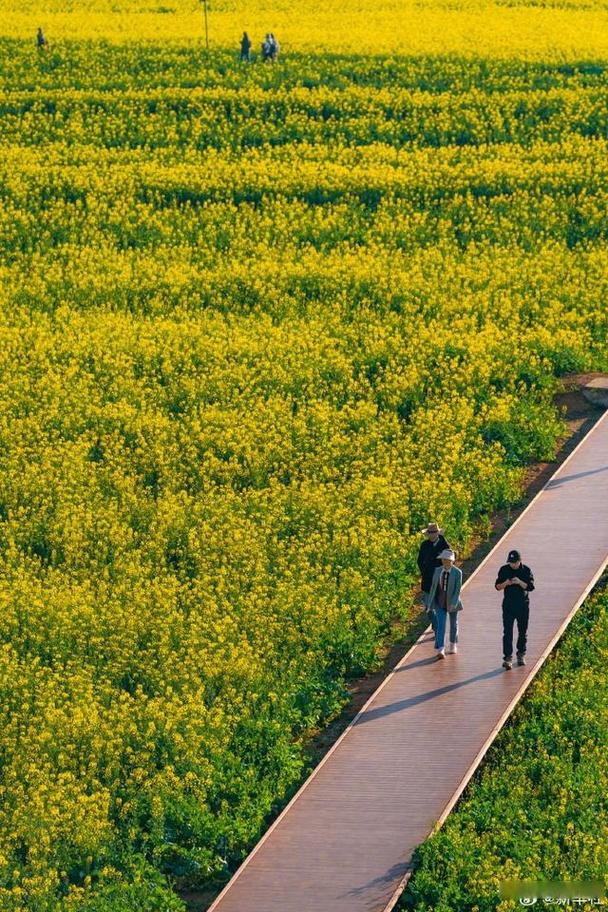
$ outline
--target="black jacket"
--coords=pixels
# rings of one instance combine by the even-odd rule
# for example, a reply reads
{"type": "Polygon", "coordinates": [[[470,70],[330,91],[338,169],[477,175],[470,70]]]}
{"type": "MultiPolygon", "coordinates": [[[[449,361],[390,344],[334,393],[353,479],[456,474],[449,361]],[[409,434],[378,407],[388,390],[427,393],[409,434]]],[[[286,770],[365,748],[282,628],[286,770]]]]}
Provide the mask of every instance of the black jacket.
{"type": "Polygon", "coordinates": [[[507,564],[500,567],[495,584],[496,585],[514,577],[518,578],[527,583],[527,590],[522,589],[521,587],[515,584],[507,586],[503,591],[503,607],[512,608],[516,609],[527,606],[529,603],[528,593],[535,589],[533,573],[530,568],[522,563],[517,569],[513,569],[507,564]]]}
{"type": "Polygon", "coordinates": [[[437,557],[443,550],[451,548],[444,536],[440,534],[435,544],[426,538],[420,545],[417,562],[421,575],[421,588],[425,593],[430,591],[433,575],[435,568],[441,566],[441,560],[437,557]]]}

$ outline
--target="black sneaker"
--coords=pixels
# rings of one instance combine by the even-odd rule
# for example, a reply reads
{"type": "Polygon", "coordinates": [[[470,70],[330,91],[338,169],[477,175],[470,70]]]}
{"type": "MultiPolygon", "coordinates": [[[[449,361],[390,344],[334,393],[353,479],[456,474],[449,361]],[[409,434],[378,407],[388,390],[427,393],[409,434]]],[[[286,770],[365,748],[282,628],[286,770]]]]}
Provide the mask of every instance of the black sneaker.
{"type": "Polygon", "coordinates": [[[525,657],[522,655],[518,655],[517,658],[517,662],[518,666],[522,666],[526,665],[525,657]]]}
{"type": "Polygon", "coordinates": [[[512,667],[512,660],[510,659],[504,659],[502,664],[505,669],[510,670],[512,667]]]}

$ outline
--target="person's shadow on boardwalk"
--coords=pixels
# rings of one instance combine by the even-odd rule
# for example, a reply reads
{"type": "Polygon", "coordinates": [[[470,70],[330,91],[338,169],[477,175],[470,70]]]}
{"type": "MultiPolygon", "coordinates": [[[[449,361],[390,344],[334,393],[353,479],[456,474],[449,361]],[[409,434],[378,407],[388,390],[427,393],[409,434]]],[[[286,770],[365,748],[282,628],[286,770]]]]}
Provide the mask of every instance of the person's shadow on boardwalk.
{"type": "MultiPolygon", "coordinates": [[[[356,887],[340,895],[343,896],[354,896],[366,893],[375,886],[381,887],[387,884],[392,886],[397,882],[401,880],[407,871],[411,869],[411,865],[404,862],[395,864],[382,875],[377,877],[360,887],[356,887]]],[[[372,898],[373,908],[379,908],[375,899],[372,898]]],[[[386,902],[383,898],[381,902],[386,902]]]]}
{"type": "MultiPolygon", "coordinates": [[[[407,699],[401,700],[391,704],[366,711],[354,722],[353,727],[396,712],[400,712],[407,709],[473,683],[482,680],[504,675],[503,669],[498,668],[493,670],[476,675],[464,680],[445,685],[407,699]]],[[[405,671],[416,666],[428,664],[436,664],[435,656],[429,659],[423,659],[397,670],[398,672],[405,671]]]]}
{"type": "Polygon", "coordinates": [[[565,484],[579,479],[585,477],[608,471],[608,466],[603,466],[601,467],[557,478],[550,480],[546,486],[546,490],[550,490],[559,487],[565,484]]]}

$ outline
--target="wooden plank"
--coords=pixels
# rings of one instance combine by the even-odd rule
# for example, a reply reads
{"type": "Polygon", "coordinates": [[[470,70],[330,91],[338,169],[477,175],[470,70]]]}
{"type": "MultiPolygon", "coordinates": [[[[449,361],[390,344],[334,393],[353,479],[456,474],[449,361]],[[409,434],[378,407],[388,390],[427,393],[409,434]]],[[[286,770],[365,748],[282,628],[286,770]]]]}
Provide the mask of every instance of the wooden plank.
{"type": "Polygon", "coordinates": [[[426,631],[377,689],[256,846],[209,909],[214,912],[391,912],[410,875],[412,851],[446,818],[490,744],[608,562],[608,413],[604,414],[464,584],[458,653],[436,663],[430,631],[426,631]],[[502,670],[500,594],[493,589],[496,573],[511,547],[517,547],[534,571],[537,587],[531,598],[527,666],[502,670]]]}

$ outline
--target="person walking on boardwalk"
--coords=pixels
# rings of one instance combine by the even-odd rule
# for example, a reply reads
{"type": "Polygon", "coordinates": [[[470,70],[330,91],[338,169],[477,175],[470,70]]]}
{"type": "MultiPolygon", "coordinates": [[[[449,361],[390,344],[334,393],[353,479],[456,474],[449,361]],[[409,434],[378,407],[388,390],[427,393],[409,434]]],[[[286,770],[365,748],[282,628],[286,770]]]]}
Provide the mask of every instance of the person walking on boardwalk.
{"type": "Polygon", "coordinates": [[[518,634],[516,647],[517,651],[517,664],[521,666],[525,665],[525,657],[529,616],[529,592],[535,589],[533,573],[530,568],[522,563],[520,552],[515,549],[509,551],[506,564],[500,567],[495,584],[496,589],[503,592],[502,612],[503,620],[503,668],[512,669],[513,635],[514,622],[517,621],[518,634]]]}
{"type": "Polygon", "coordinates": [[[250,61],[250,54],[252,43],[249,37],[247,32],[243,32],[243,35],[241,40],[240,55],[240,59],[246,61],[250,61]]]}
{"type": "Polygon", "coordinates": [[[434,570],[429,596],[429,604],[433,607],[436,616],[435,633],[435,647],[437,659],[444,659],[446,652],[444,645],[447,619],[449,616],[449,644],[447,650],[448,654],[457,652],[458,632],[458,613],[463,607],[460,597],[462,582],[462,571],[454,565],[456,554],[449,548],[442,551],[439,555],[442,565],[434,570]]]}
{"type": "Polygon", "coordinates": [[[438,555],[444,550],[449,549],[449,544],[443,534],[443,530],[439,528],[436,522],[429,522],[425,528],[421,530],[425,535],[425,539],[420,546],[417,559],[417,563],[421,576],[422,601],[425,608],[430,617],[433,631],[435,631],[435,614],[428,599],[435,569],[442,565],[438,555]]]}

